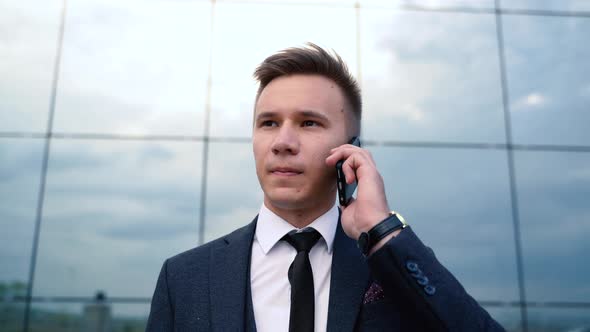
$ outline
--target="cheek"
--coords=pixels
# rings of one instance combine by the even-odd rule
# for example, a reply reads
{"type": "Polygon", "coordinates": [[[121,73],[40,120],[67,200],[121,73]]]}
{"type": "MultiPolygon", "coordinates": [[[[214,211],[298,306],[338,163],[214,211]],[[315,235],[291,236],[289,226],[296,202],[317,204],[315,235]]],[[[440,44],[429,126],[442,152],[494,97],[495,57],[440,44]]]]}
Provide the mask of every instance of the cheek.
{"type": "Polygon", "coordinates": [[[330,154],[328,149],[324,151],[319,151],[315,152],[312,156],[311,164],[312,164],[315,171],[316,177],[322,177],[329,176],[333,173],[335,174],[335,168],[326,165],[325,160],[330,154]],[[334,169],[334,172],[331,171],[334,169]]]}

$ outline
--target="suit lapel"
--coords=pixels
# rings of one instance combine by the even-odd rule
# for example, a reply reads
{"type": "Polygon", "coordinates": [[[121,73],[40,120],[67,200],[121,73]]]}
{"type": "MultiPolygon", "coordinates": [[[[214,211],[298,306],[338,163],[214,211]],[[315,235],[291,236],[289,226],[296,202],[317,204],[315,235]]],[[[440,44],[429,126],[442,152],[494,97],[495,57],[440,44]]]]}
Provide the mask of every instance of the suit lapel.
{"type": "Polygon", "coordinates": [[[212,326],[213,330],[243,330],[245,325],[244,321],[244,317],[246,306],[246,300],[247,288],[249,281],[249,270],[251,247],[256,226],[256,217],[249,225],[245,226],[226,236],[223,243],[218,247],[211,249],[210,268],[210,297],[212,326]]]}
{"type": "Polygon", "coordinates": [[[354,240],[350,239],[344,232],[339,221],[337,228],[334,244],[332,262],[330,294],[327,331],[353,331],[355,322],[359,312],[362,299],[368,283],[369,274],[368,267],[354,240]]]}

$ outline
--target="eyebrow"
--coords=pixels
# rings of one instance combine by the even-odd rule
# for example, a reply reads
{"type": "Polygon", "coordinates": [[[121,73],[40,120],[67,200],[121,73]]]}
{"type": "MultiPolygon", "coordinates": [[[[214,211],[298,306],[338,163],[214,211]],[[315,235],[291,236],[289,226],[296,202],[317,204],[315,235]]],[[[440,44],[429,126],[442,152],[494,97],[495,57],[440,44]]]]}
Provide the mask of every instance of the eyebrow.
{"type": "MultiPolygon", "coordinates": [[[[325,115],[319,112],[310,110],[301,110],[303,111],[298,111],[296,112],[298,116],[314,118],[319,119],[326,121],[329,121],[329,118],[325,115]]],[[[268,111],[264,111],[266,112],[262,112],[256,116],[256,120],[259,121],[263,119],[266,119],[276,117],[278,114],[278,112],[268,111]]]]}

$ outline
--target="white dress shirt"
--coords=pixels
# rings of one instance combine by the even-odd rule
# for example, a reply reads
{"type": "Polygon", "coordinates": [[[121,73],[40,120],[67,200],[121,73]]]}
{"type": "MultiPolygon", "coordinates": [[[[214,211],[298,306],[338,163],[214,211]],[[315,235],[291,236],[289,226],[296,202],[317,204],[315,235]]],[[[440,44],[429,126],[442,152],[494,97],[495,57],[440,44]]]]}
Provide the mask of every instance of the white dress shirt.
{"type": "MultiPolygon", "coordinates": [[[[288,270],[297,253],[291,245],[284,241],[280,241],[283,236],[296,228],[270,210],[263,203],[258,217],[256,230],[252,247],[250,278],[253,308],[257,331],[262,332],[288,331],[289,327],[290,305],[290,284],[288,280],[288,270]]],[[[313,272],[315,303],[315,314],[314,331],[323,332],[327,330],[327,324],[333,245],[339,214],[337,206],[335,203],[332,208],[314,221],[308,226],[318,231],[322,236],[311,250],[309,256],[313,272]]]]}

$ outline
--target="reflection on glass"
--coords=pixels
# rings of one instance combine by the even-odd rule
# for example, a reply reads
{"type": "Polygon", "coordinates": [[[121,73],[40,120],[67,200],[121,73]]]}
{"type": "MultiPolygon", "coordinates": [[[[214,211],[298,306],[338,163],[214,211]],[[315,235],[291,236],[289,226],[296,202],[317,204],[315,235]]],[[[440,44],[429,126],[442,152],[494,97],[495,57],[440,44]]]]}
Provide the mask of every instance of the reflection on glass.
{"type": "Polygon", "coordinates": [[[62,1],[38,1],[26,0],[20,1],[0,0],[0,131],[15,131],[42,132],[46,130],[50,95],[57,44],[58,33],[61,16],[62,1]]]}
{"type": "Polygon", "coordinates": [[[251,222],[258,213],[263,200],[263,195],[256,175],[254,158],[251,143],[211,143],[209,147],[209,159],[207,189],[207,201],[205,231],[205,241],[213,240],[251,222]]]}
{"type": "Polygon", "coordinates": [[[533,144],[551,144],[584,145],[590,144],[590,135],[588,129],[590,118],[588,107],[590,103],[590,68],[587,61],[590,57],[590,45],[587,41],[587,37],[590,32],[590,20],[585,18],[543,17],[517,16],[504,17],[507,70],[514,141],[518,143],[533,144]]]}
{"type": "Polygon", "coordinates": [[[504,151],[482,150],[418,149],[381,147],[369,147],[385,181],[387,196],[390,208],[402,214],[425,244],[433,249],[439,259],[460,281],[471,295],[478,300],[513,301],[518,299],[515,257],[506,155],[504,151]]]}
{"type": "Polygon", "coordinates": [[[133,296],[146,297],[152,295],[156,279],[164,259],[195,246],[198,241],[198,212],[200,199],[202,143],[192,142],[120,142],[86,140],[78,141],[56,141],[52,143],[47,180],[46,197],[36,274],[34,295],[90,296],[101,289],[111,296],[133,296]]]}
{"type": "Polygon", "coordinates": [[[587,308],[580,309],[570,308],[529,308],[528,311],[529,331],[542,332],[584,332],[590,330],[590,310],[587,308]]]}
{"type": "Polygon", "coordinates": [[[364,93],[363,128],[366,139],[377,140],[479,142],[505,142],[495,27],[494,15],[400,11],[377,9],[367,9],[362,11],[361,28],[362,86],[364,93]]]}
{"type": "Polygon", "coordinates": [[[22,330],[24,315],[25,307],[25,303],[22,301],[12,301],[6,298],[3,299],[3,293],[5,289],[6,285],[0,283],[0,326],[3,332],[21,332],[22,330]]]}
{"type": "Polygon", "coordinates": [[[590,155],[582,153],[550,152],[524,152],[520,151],[515,156],[522,238],[525,283],[528,301],[575,301],[590,302],[590,289],[588,285],[588,275],[590,275],[590,265],[586,264],[590,245],[588,241],[590,237],[590,207],[587,202],[590,195],[590,155]]]}
{"type": "Polygon", "coordinates": [[[31,316],[30,331],[38,332],[69,331],[126,332],[136,332],[145,331],[145,328],[149,311],[149,304],[127,304],[117,303],[113,304],[108,301],[95,301],[84,303],[33,303],[31,311],[31,316]]]}
{"type": "Polygon", "coordinates": [[[396,7],[414,7],[434,9],[439,8],[475,8],[486,9],[494,8],[494,0],[360,0],[361,5],[366,6],[376,6],[383,7],[381,6],[396,7]]]}
{"type": "Polygon", "coordinates": [[[201,135],[203,130],[203,114],[205,102],[210,26],[210,3],[203,1],[156,1],[142,2],[85,0],[68,2],[69,4],[57,101],[55,131],[133,134],[201,135]]]}
{"type": "Polygon", "coordinates": [[[578,10],[586,11],[590,10],[590,1],[584,0],[561,0],[557,1],[553,0],[504,0],[500,1],[502,9],[521,9],[544,10],[567,11],[580,11],[578,10]]]}
{"type": "Polygon", "coordinates": [[[0,302],[5,298],[9,300],[16,296],[24,296],[26,292],[30,264],[40,179],[44,140],[8,139],[0,139],[0,263],[0,302]]]}
{"type": "Polygon", "coordinates": [[[223,3],[217,3],[216,10],[214,34],[215,44],[213,51],[213,79],[211,103],[211,135],[216,136],[250,137],[252,128],[252,115],[257,86],[252,76],[255,69],[265,58],[284,48],[302,45],[308,41],[336,50],[348,64],[353,74],[356,74],[356,60],[355,13],[353,7],[339,7],[333,8],[321,6],[223,3]],[[325,20],[330,17],[329,25],[325,20]]]}
{"type": "MultiPolygon", "coordinates": [[[[505,328],[507,332],[521,332],[521,313],[519,307],[493,307],[485,306],[484,309],[499,323],[505,328]]],[[[532,331],[537,331],[535,330],[529,330],[532,331]]]]}

